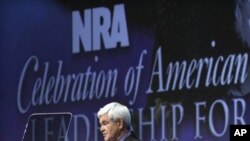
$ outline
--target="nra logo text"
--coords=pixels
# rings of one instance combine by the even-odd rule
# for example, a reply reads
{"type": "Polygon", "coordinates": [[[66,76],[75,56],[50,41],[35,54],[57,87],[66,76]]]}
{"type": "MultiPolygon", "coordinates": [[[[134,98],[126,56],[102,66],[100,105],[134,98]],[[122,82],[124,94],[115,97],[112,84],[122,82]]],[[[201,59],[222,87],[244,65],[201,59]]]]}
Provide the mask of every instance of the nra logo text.
{"type": "Polygon", "coordinates": [[[82,47],[82,51],[89,52],[98,51],[102,49],[113,49],[119,47],[129,47],[129,42],[126,18],[124,4],[116,4],[111,11],[108,7],[100,7],[89,9],[85,9],[82,13],[79,11],[73,11],[72,14],[72,53],[80,53],[82,47]]]}

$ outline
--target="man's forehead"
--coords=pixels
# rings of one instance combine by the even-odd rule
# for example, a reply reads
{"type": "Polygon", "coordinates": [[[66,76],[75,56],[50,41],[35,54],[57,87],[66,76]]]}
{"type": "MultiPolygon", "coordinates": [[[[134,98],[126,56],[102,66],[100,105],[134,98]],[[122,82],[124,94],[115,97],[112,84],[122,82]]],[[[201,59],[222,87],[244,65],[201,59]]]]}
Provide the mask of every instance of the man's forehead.
{"type": "Polygon", "coordinates": [[[101,115],[99,119],[100,119],[100,122],[105,121],[109,121],[110,120],[107,114],[102,114],[104,115],[101,115]]]}

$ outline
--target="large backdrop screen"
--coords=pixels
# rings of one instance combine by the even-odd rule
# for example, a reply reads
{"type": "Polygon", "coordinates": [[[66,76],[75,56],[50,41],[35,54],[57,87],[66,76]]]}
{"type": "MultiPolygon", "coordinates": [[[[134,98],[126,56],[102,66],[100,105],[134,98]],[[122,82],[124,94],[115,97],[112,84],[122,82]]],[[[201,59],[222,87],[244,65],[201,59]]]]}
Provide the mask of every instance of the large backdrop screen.
{"type": "MultiPolygon", "coordinates": [[[[35,113],[68,112],[73,114],[67,137],[68,141],[99,141],[103,139],[99,130],[100,126],[96,114],[99,108],[112,101],[116,101],[128,106],[133,116],[133,129],[140,139],[144,141],[187,140],[229,140],[229,131],[230,125],[250,124],[250,75],[249,59],[250,39],[250,2],[246,0],[227,0],[221,1],[205,0],[193,1],[159,0],[136,0],[109,0],[91,1],[50,0],[36,1],[31,0],[27,1],[0,1],[0,8],[0,47],[0,90],[1,94],[0,103],[0,138],[4,141],[21,141],[29,115],[35,113]]],[[[57,139],[60,140],[60,133],[57,139]]]]}

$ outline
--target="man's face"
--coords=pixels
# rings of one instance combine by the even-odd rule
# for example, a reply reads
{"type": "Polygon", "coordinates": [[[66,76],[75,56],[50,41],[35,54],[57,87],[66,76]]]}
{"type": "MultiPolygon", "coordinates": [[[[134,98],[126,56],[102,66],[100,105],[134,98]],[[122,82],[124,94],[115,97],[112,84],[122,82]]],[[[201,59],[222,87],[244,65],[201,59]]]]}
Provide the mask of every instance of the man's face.
{"type": "Polygon", "coordinates": [[[121,126],[120,121],[114,122],[110,120],[107,114],[103,114],[105,115],[100,116],[99,121],[101,126],[100,131],[102,132],[104,139],[104,141],[115,141],[117,140],[121,133],[121,126]]]}

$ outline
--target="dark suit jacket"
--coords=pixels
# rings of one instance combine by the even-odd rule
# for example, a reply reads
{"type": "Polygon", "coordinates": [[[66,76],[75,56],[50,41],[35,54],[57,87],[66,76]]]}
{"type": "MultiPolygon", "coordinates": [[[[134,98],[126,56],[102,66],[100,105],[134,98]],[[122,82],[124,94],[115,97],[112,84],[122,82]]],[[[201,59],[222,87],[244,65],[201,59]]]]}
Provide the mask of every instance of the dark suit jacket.
{"type": "Polygon", "coordinates": [[[131,131],[131,134],[123,141],[139,141],[137,137],[134,132],[131,131]]]}

